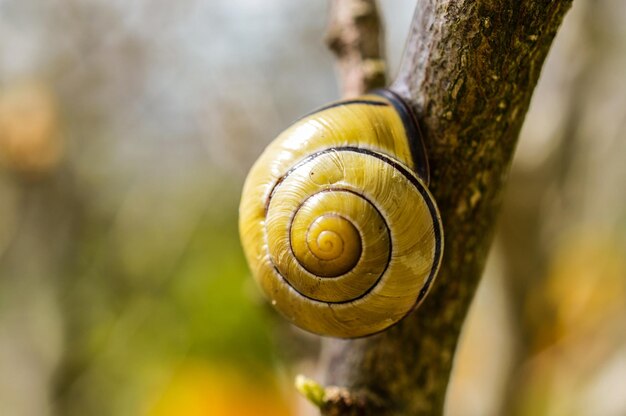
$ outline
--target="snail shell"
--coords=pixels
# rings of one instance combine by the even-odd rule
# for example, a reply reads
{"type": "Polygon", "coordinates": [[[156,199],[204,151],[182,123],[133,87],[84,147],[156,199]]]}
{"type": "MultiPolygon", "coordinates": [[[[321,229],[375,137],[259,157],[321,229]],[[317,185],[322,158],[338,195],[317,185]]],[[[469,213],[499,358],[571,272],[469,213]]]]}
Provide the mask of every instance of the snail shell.
{"type": "Polygon", "coordinates": [[[352,100],[338,101],[300,119],[270,144],[252,168],[245,183],[240,208],[240,232],[245,254],[254,277],[274,307],[297,326],[317,334],[345,338],[359,337],[379,332],[399,321],[416,307],[426,295],[437,273],[442,257],[443,230],[437,206],[428,189],[428,165],[417,123],[408,105],[390,91],[384,90],[352,100]]]}

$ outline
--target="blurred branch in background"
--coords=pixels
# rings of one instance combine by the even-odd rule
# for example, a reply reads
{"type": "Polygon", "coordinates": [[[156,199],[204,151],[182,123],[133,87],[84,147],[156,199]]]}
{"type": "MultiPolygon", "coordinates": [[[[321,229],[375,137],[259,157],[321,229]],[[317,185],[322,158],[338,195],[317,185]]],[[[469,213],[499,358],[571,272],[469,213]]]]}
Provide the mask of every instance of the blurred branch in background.
{"type": "Polygon", "coordinates": [[[386,86],[386,67],[383,48],[383,33],[381,21],[375,0],[330,0],[329,21],[326,36],[326,43],[336,56],[339,72],[338,76],[343,98],[351,98],[362,94],[370,90],[386,86]]]}
{"type": "MultiPolygon", "coordinates": [[[[510,305],[512,326],[516,331],[512,367],[500,414],[573,414],[586,405],[575,400],[587,384],[592,386],[595,373],[607,362],[618,356],[626,333],[619,323],[626,319],[626,271],[623,226],[623,213],[609,211],[623,209],[617,201],[609,203],[597,194],[623,183],[625,170],[606,175],[598,187],[589,186],[590,177],[600,177],[611,153],[623,153],[625,145],[610,134],[600,134],[607,119],[624,120],[626,115],[625,105],[614,105],[603,114],[595,110],[602,102],[596,102],[594,89],[599,89],[598,75],[605,72],[618,51],[610,47],[611,40],[619,36],[620,25],[606,25],[606,11],[616,5],[583,3],[577,6],[571,27],[565,35],[559,58],[563,63],[544,76],[551,81],[551,90],[547,90],[538,105],[545,108],[544,114],[528,118],[531,146],[535,144],[532,154],[522,152],[512,174],[501,223],[500,241],[505,262],[505,279],[510,305]],[[594,161],[594,153],[601,149],[608,154],[594,161]],[[556,107],[563,109],[560,117],[554,115],[556,107]],[[538,140],[550,145],[536,146],[538,140]],[[584,359],[575,359],[584,350],[584,359]],[[570,399],[558,401],[559,395],[570,399]],[[545,354],[554,355],[546,360],[545,354]]],[[[581,414],[613,414],[607,409],[586,411],[581,414]]],[[[612,380],[624,388],[624,378],[612,380]]],[[[610,399],[618,409],[618,397],[610,399]]],[[[615,88],[625,88],[622,81],[615,88]]],[[[622,123],[620,135],[625,134],[622,123]]],[[[622,403],[620,412],[626,411],[622,403]]]]}

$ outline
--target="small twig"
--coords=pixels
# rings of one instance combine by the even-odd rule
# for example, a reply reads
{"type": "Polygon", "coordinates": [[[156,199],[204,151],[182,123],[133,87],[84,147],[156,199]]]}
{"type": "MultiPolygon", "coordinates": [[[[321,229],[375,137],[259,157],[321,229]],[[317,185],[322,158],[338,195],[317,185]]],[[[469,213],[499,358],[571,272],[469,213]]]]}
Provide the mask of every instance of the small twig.
{"type": "Polygon", "coordinates": [[[325,399],[321,409],[322,416],[359,416],[376,415],[381,414],[383,406],[381,400],[370,392],[366,390],[349,390],[343,387],[329,386],[325,388],[325,399]]]}
{"type": "Polygon", "coordinates": [[[386,82],[386,70],[383,55],[381,22],[375,0],[331,0],[329,23],[326,36],[326,43],[336,56],[342,95],[345,98],[357,96],[368,90],[383,87],[386,82]]]}

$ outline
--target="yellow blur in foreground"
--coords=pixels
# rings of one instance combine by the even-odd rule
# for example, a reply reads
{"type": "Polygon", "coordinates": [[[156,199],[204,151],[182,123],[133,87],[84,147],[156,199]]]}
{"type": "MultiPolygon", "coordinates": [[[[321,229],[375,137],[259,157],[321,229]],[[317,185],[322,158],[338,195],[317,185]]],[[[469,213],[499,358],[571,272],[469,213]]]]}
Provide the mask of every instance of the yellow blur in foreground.
{"type": "Polygon", "coordinates": [[[153,395],[148,411],[145,416],[287,416],[291,414],[287,404],[276,387],[271,382],[269,377],[262,377],[256,382],[235,368],[225,367],[214,367],[204,362],[194,362],[185,364],[176,370],[169,382],[153,395]]]}

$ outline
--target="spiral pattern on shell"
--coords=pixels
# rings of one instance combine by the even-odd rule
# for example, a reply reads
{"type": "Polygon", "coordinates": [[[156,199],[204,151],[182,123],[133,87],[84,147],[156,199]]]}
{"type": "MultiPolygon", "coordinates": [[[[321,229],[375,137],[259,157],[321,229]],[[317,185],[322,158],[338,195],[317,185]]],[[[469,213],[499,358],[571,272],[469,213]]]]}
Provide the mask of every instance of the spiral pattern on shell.
{"type": "Polygon", "coordinates": [[[322,148],[288,165],[290,160],[298,158],[284,150],[290,146],[287,139],[269,148],[253,168],[243,194],[240,211],[240,228],[244,249],[256,279],[275,307],[295,324],[311,332],[338,337],[357,337],[379,332],[397,322],[412,310],[425,296],[437,272],[442,256],[442,227],[437,208],[425,184],[406,164],[386,153],[359,146],[337,146],[322,148]]]}
{"type": "Polygon", "coordinates": [[[437,213],[428,193],[417,177],[405,167],[383,155],[359,149],[344,148],[325,151],[313,155],[289,170],[273,188],[268,199],[264,229],[268,253],[275,275],[263,283],[273,295],[274,301],[295,316],[299,314],[297,302],[317,307],[299,316],[298,323],[311,331],[336,335],[333,328],[343,328],[345,322],[362,321],[360,327],[377,332],[403,316],[412,309],[421,292],[427,289],[439,256],[437,242],[440,238],[440,230],[436,221],[437,213]],[[315,316],[315,311],[335,318],[315,316]]]}

